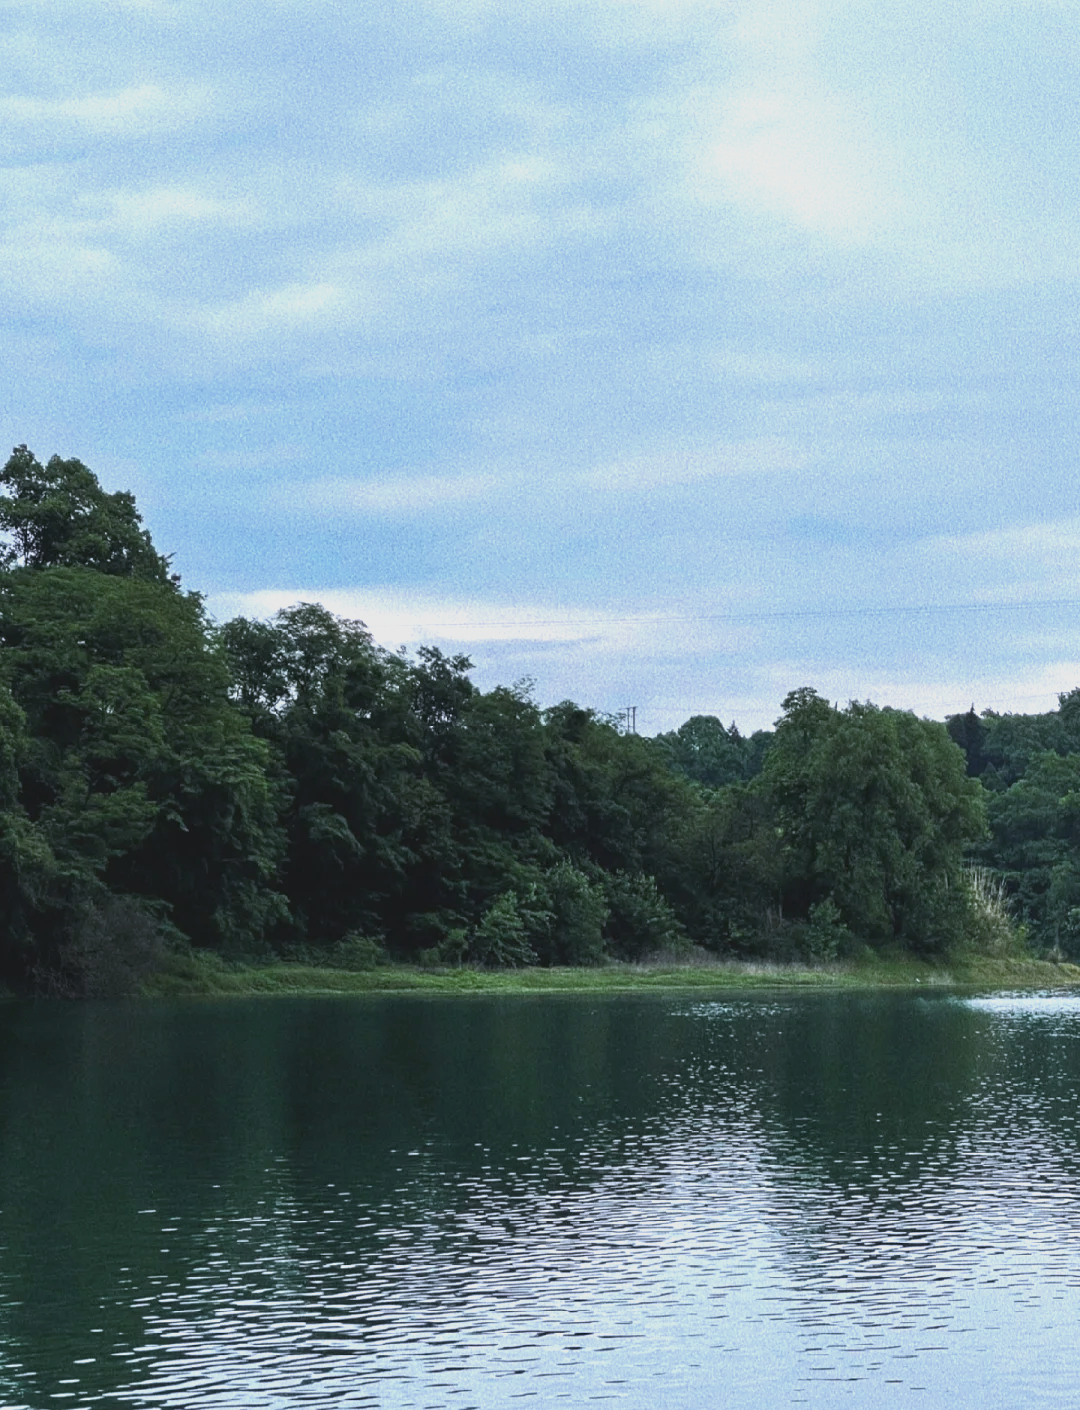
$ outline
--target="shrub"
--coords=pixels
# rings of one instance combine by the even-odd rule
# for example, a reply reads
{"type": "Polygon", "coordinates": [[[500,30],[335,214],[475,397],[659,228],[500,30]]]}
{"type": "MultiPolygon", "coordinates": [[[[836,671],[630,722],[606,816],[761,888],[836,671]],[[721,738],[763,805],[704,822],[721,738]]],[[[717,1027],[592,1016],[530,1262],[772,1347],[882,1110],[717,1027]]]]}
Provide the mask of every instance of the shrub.
{"type": "Polygon", "coordinates": [[[447,964],[460,966],[470,957],[471,951],[469,930],[459,927],[450,930],[445,938],[435,951],[439,962],[447,964]]]}
{"type": "Polygon", "coordinates": [[[803,947],[808,958],[819,963],[834,960],[841,954],[850,950],[854,940],[852,933],[841,917],[839,909],[830,896],[810,906],[803,941],[803,947]]]}
{"type": "Polygon", "coordinates": [[[511,891],[506,891],[497,897],[484,914],[472,937],[471,949],[473,957],[481,964],[502,967],[514,967],[537,963],[538,956],[528,941],[525,921],[520,912],[516,895],[511,891]]]}
{"type": "Polygon", "coordinates": [[[384,947],[378,940],[355,932],[349,932],[331,948],[325,961],[330,967],[353,972],[368,971],[387,962],[388,957],[384,947]]]}
{"type": "Polygon", "coordinates": [[[604,892],[609,911],[604,931],[608,949],[618,959],[634,960],[662,951],[677,953],[689,947],[683,927],[650,874],[617,872],[604,877],[604,892]]]}
{"type": "Polygon", "coordinates": [[[159,923],[130,897],[109,897],[85,906],[71,924],[68,935],[58,948],[54,964],[36,969],[33,977],[37,988],[53,996],[69,998],[113,998],[131,996],[161,962],[164,952],[159,923]]]}
{"type": "Polygon", "coordinates": [[[602,962],[604,955],[603,927],[608,917],[608,909],[602,889],[571,863],[562,863],[547,874],[546,885],[550,900],[552,918],[549,947],[547,958],[549,963],[573,965],[593,965],[602,962]]]}
{"type": "Polygon", "coordinates": [[[986,868],[974,866],[965,869],[964,876],[967,906],[967,922],[963,947],[988,955],[999,955],[1024,951],[1026,938],[1023,928],[1018,926],[1012,916],[1004,881],[986,868]]]}

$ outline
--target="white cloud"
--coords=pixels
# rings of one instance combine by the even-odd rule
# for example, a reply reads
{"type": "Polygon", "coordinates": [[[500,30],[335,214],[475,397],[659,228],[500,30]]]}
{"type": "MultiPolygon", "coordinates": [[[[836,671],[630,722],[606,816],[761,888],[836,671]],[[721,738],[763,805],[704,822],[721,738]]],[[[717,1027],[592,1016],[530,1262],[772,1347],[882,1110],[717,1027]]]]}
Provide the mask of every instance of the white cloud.
{"type": "Polygon", "coordinates": [[[1012,528],[959,535],[934,536],[926,541],[926,550],[941,562],[957,564],[973,580],[973,600],[987,603],[1074,599],[1080,597],[1080,518],[1071,518],[1033,523],[1012,528]]]}
{"type": "Polygon", "coordinates": [[[591,651],[616,654],[634,651],[670,651],[692,638],[701,646],[706,639],[711,650],[737,650],[745,631],[738,624],[704,621],[664,611],[631,612],[607,609],[564,608],[550,603],[502,602],[386,588],[338,589],[264,589],[244,594],[216,594],[209,599],[210,608],[219,619],[234,614],[265,617],[299,602],[319,602],[337,615],[365,622],[377,640],[389,647],[448,642],[466,646],[487,643],[588,643],[591,651]]]}
{"type": "Polygon", "coordinates": [[[876,256],[860,275],[879,286],[999,288],[1080,274],[1080,230],[1074,198],[1075,147],[1060,80],[1040,87],[1051,30],[1039,22],[1006,66],[999,49],[1016,7],[850,6],[843,0],[735,0],[735,24],[696,22],[702,38],[699,61],[677,63],[636,112],[635,132],[649,159],[639,164],[641,203],[656,230],[707,267],[782,276],[815,260],[876,256]]]}
{"type": "MultiPolygon", "coordinates": [[[[305,447],[293,444],[281,445],[266,445],[254,450],[237,449],[204,451],[193,455],[189,462],[192,466],[222,475],[229,475],[236,472],[257,472],[282,467],[292,468],[305,455],[305,447]]],[[[206,418],[194,417],[191,420],[201,420],[206,418]]]]}
{"type": "Polygon", "coordinates": [[[305,510],[324,516],[336,516],[342,514],[396,514],[421,513],[456,503],[476,501],[495,494],[504,495],[511,491],[504,477],[479,474],[445,475],[419,474],[421,475],[354,479],[336,478],[318,480],[305,485],[299,495],[292,487],[281,491],[276,500],[284,507],[295,509],[299,497],[305,510]]]}
{"type": "Polygon", "coordinates": [[[785,91],[762,86],[741,90],[723,99],[718,111],[703,118],[701,127],[713,127],[712,134],[703,134],[690,173],[700,199],[726,198],[755,210],[785,218],[810,231],[845,241],[866,242],[886,223],[890,203],[884,189],[881,150],[876,151],[844,105],[821,93],[785,91]]]}
{"type": "Polygon", "coordinates": [[[602,490],[646,490],[680,486],[720,477],[765,475],[802,469],[810,461],[807,453],[800,447],[779,437],[767,437],[705,447],[631,456],[621,460],[581,471],[574,477],[580,486],[602,490]]]}
{"type": "Polygon", "coordinates": [[[356,309],[355,293],[325,280],[292,282],[273,289],[254,289],[242,297],[211,308],[197,308],[187,313],[184,320],[191,326],[213,334],[244,339],[339,322],[356,309]]]}
{"type": "Polygon", "coordinates": [[[567,201],[566,192],[575,179],[567,164],[527,153],[504,155],[500,160],[478,164],[453,179],[377,186],[370,183],[344,180],[338,185],[342,208],[383,224],[384,233],[340,257],[340,264],[368,270],[391,266],[415,269],[418,261],[468,256],[479,257],[502,248],[542,241],[588,222],[588,212],[567,201]]]}
{"type": "Polygon", "coordinates": [[[223,200],[192,186],[156,186],[148,189],[119,191],[101,197],[111,209],[113,226],[125,233],[140,236],[166,229],[194,225],[221,224],[237,225],[250,219],[252,213],[249,205],[243,201],[223,200]]]}
{"type": "MultiPolygon", "coordinates": [[[[295,185],[280,181],[274,223],[282,230],[281,251],[293,249],[299,277],[277,285],[253,287],[239,297],[211,303],[176,291],[170,315],[176,326],[203,331],[224,347],[247,348],[270,333],[359,331],[385,334],[411,327],[430,333],[437,313],[480,276],[490,260],[508,254],[515,258],[590,220],[588,211],[565,198],[569,174],[546,159],[524,155],[477,166],[448,181],[379,184],[327,172],[300,196],[295,185]]],[[[130,218],[266,223],[267,191],[250,196],[243,191],[228,201],[190,191],[151,193],[144,207],[133,201],[130,218]]]]}
{"type": "Polygon", "coordinates": [[[774,662],[762,676],[766,697],[774,692],[779,698],[797,685],[807,684],[842,707],[854,699],[905,710],[937,720],[965,710],[973,703],[978,711],[989,709],[1002,713],[1036,713],[1057,708],[1057,696],[1080,685],[1080,659],[1066,655],[1045,661],[1028,670],[1003,669],[993,672],[944,670],[930,678],[921,678],[916,667],[903,674],[887,674],[868,666],[825,668],[813,661],[774,662]]]}
{"type": "Polygon", "coordinates": [[[822,375],[822,368],[807,360],[779,354],[741,351],[731,347],[700,347],[684,350],[688,358],[692,356],[700,371],[702,365],[716,377],[754,384],[804,383],[822,375]]]}
{"type": "Polygon", "coordinates": [[[802,0],[779,6],[768,0],[745,1],[730,9],[727,23],[699,24],[705,41],[699,63],[678,65],[640,112],[644,131],[654,124],[658,160],[650,199],[657,222],[712,261],[761,258],[760,225],[779,222],[794,232],[822,237],[833,245],[860,247],[880,240],[895,220],[902,205],[892,154],[872,121],[872,108],[852,86],[838,91],[822,58],[834,5],[802,0]],[[732,212],[741,215],[741,232],[730,227],[732,212]]]}
{"type": "MultiPolygon", "coordinates": [[[[115,291],[116,261],[110,250],[82,242],[64,232],[54,232],[52,238],[43,238],[39,244],[20,231],[15,237],[0,241],[0,281],[10,289],[9,304],[16,306],[29,302],[62,307],[67,316],[95,305],[115,291]]],[[[47,228],[39,233],[48,237],[47,228]]]]}
{"type": "Polygon", "coordinates": [[[562,613],[548,605],[525,605],[432,596],[416,592],[381,589],[300,589],[270,590],[213,598],[210,605],[220,616],[223,611],[264,617],[301,601],[317,601],[339,616],[363,620],[378,640],[388,645],[414,645],[437,640],[464,643],[503,641],[574,642],[612,635],[616,628],[629,624],[614,622],[604,614],[583,612],[562,613]]]}
{"type": "Polygon", "coordinates": [[[1080,558],[1080,516],[1029,524],[1006,529],[959,535],[938,536],[932,542],[938,549],[981,559],[1016,560],[1038,564],[1063,560],[1077,562],[1080,558]]]}
{"type": "Polygon", "coordinates": [[[358,592],[350,611],[382,610],[390,643],[447,620],[501,663],[542,649],[581,699],[607,679],[618,698],[683,653],[687,714],[701,691],[775,715],[779,695],[815,670],[789,661],[778,680],[752,678],[769,653],[856,664],[836,678],[836,697],[915,689],[939,668],[949,696],[1000,703],[990,679],[964,684],[962,671],[1001,665],[1003,691],[1031,684],[1017,659],[1072,664],[1068,641],[1033,629],[1066,616],[985,614],[974,632],[949,617],[888,618],[888,626],[758,622],[738,665],[725,651],[736,625],[678,622],[648,609],[689,597],[762,609],[827,603],[992,601],[1080,596],[1080,520],[1065,517],[1077,417],[1069,314],[1080,223],[1067,44],[1076,17],[1065,6],[1053,23],[1034,6],[881,5],[824,0],[558,0],[539,6],[421,0],[406,26],[385,6],[355,10],[316,0],[215,8],[195,0],[122,15],[123,0],[57,0],[44,27],[30,2],[14,6],[24,30],[6,48],[9,98],[0,98],[0,142],[19,157],[0,166],[0,294],[13,439],[62,446],[111,471],[137,464],[179,554],[218,582],[274,564],[278,582],[348,582],[357,562],[376,581],[436,583],[429,596],[358,592]],[[539,600],[562,591],[567,601],[628,600],[647,618],[615,624],[593,610],[553,612],[539,600]],[[1067,277],[1017,296],[986,289],[1050,272],[1067,277]],[[920,660],[912,682],[891,675],[910,654],[920,660]]]}
{"type": "MultiPolygon", "coordinates": [[[[765,476],[804,469],[810,459],[803,449],[778,437],[630,454],[618,461],[568,466],[545,455],[511,461],[499,460],[432,469],[406,470],[393,474],[338,475],[305,482],[299,489],[292,483],[265,490],[267,508],[294,515],[299,512],[320,517],[421,515],[437,509],[469,504],[501,509],[528,501],[541,515],[553,496],[562,504],[573,503],[584,512],[588,501],[607,502],[611,492],[656,493],[720,478],[765,476]]],[[[249,454],[241,451],[240,460],[247,464],[249,454]]]]}
{"type": "Polygon", "coordinates": [[[189,422],[228,425],[238,423],[258,424],[259,420],[266,420],[272,417],[276,409],[272,401],[241,398],[237,400],[194,407],[183,414],[182,420],[189,422]]]}
{"type": "Polygon", "coordinates": [[[917,665],[888,671],[871,659],[845,664],[825,664],[816,657],[763,658],[757,648],[757,627],[752,623],[716,621],[670,612],[619,613],[611,610],[570,608],[539,602],[505,602],[389,588],[337,589],[298,588],[212,595],[208,605],[219,621],[235,615],[264,618],[299,602],[319,602],[338,615],[365,622],[377,642],[390,649],[430,644],[472,655],[483,688],[523,675],[536,678],[541,700],[569,698],[612,710],[630,700],[639,704],[639,727],[647,733],[673,728],[695,713],[717,714],[746,731],[773,726],[785,694],[807,684],[841,706],[856,698],[938,719],[969,707],[1028,713],[1055,708],[1058,694],[1080,684],[1080,659],[1058,651],[1030,669],[944,666],[929,677],[917,665]]]}
{"type": "MultiPolygon", "coordinates": [[[[200,4],[202,0],[56,0],[55,9],[62,9],[74,14],[84,11],[95,19],[109,11],[136,12],[144,16],[168,20],[180,18],[200,4]]],[[[38,8],[34,0],[11,0],[9,8],[13,10],[23,8],[37,14],[38,8]]]]}
{"type": "Polygon", "coordinates": [[[12,96],[0,98],[0,119],[10,125],[40,129],[74,126],[103,137],[141,137],[188,125],[205,117],[213,108],[212,90],[199,84],[171,90],[155,84],[142,84],[109,92],[59,99],[12,96]]]}

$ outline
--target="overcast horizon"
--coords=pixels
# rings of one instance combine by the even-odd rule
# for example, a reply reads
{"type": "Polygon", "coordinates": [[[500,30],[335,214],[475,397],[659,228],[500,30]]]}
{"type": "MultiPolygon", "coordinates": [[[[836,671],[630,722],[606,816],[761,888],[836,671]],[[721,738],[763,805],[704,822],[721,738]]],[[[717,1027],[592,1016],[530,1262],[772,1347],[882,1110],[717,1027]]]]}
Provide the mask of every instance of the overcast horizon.
{"type": "Polygon", "coordinates": [[[157,544],[219,619],[313,599],[368,624],[381,644],[468,652],[482,687],[532,677],[541,704],[569,697],[606,712],[635,704],[641,732],[671,729],[693,713],[715,713],[746,731],[771,724],[797,685],[935,716],[975,707],[1035,712],[1080,683],[1077,292],[1080,285],[1080,4],[731,0],[422,1],[348,9],[319,0],[269,0],[231,9],[196,0],[16,0],[5,7],[0,98],[3,414],[8,444],[83,459],[108,489],[131,488],[157,544]]]}

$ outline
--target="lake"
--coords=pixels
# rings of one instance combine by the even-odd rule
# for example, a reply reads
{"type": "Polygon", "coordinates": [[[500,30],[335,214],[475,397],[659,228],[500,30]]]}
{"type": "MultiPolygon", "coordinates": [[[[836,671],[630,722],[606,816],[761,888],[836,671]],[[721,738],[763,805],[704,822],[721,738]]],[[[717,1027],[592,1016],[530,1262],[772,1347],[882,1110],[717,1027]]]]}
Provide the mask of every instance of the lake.
{"type": "Polygon", "coordinates": [[[261,1407],[494,1407],[611,1401],[648,1410],[777,1406],[1032,1407],[1072,1403],[1080,1354],[1080,998],[818,993],[798,994],[306,999],[0,1005],[0,1406],[261,1407]]]}

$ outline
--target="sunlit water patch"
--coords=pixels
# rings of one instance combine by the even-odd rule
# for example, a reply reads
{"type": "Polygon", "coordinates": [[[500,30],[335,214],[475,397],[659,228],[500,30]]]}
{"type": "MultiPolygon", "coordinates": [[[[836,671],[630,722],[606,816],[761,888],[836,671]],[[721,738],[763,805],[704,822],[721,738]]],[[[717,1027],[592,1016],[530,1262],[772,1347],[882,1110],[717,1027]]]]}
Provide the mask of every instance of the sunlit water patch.
{"type": "Polygon", "coordinates": [[[1056,1018],[1068,1017],[1080,1022],[1080,995],[1073,992],[1018,992],[967,997],[959,1001],[971,1008],[987,1013],[1012,1017],[1056,1018]]]}
{"type": "Polygon", "coordinates": [[[809,1405],[1062,1405],[1077,1369],[1072,1343],[1080,1309],[1079,1048],[1055,1041],[1053,1025],[1020,1023],[980,1001],[819,994],[700,1004],[665,998],[295,1002],[59,1008],[10,1006],[0,1038],[0,1406],[484,1407],[614,1400],[633,1407],[809,1405]]]}

